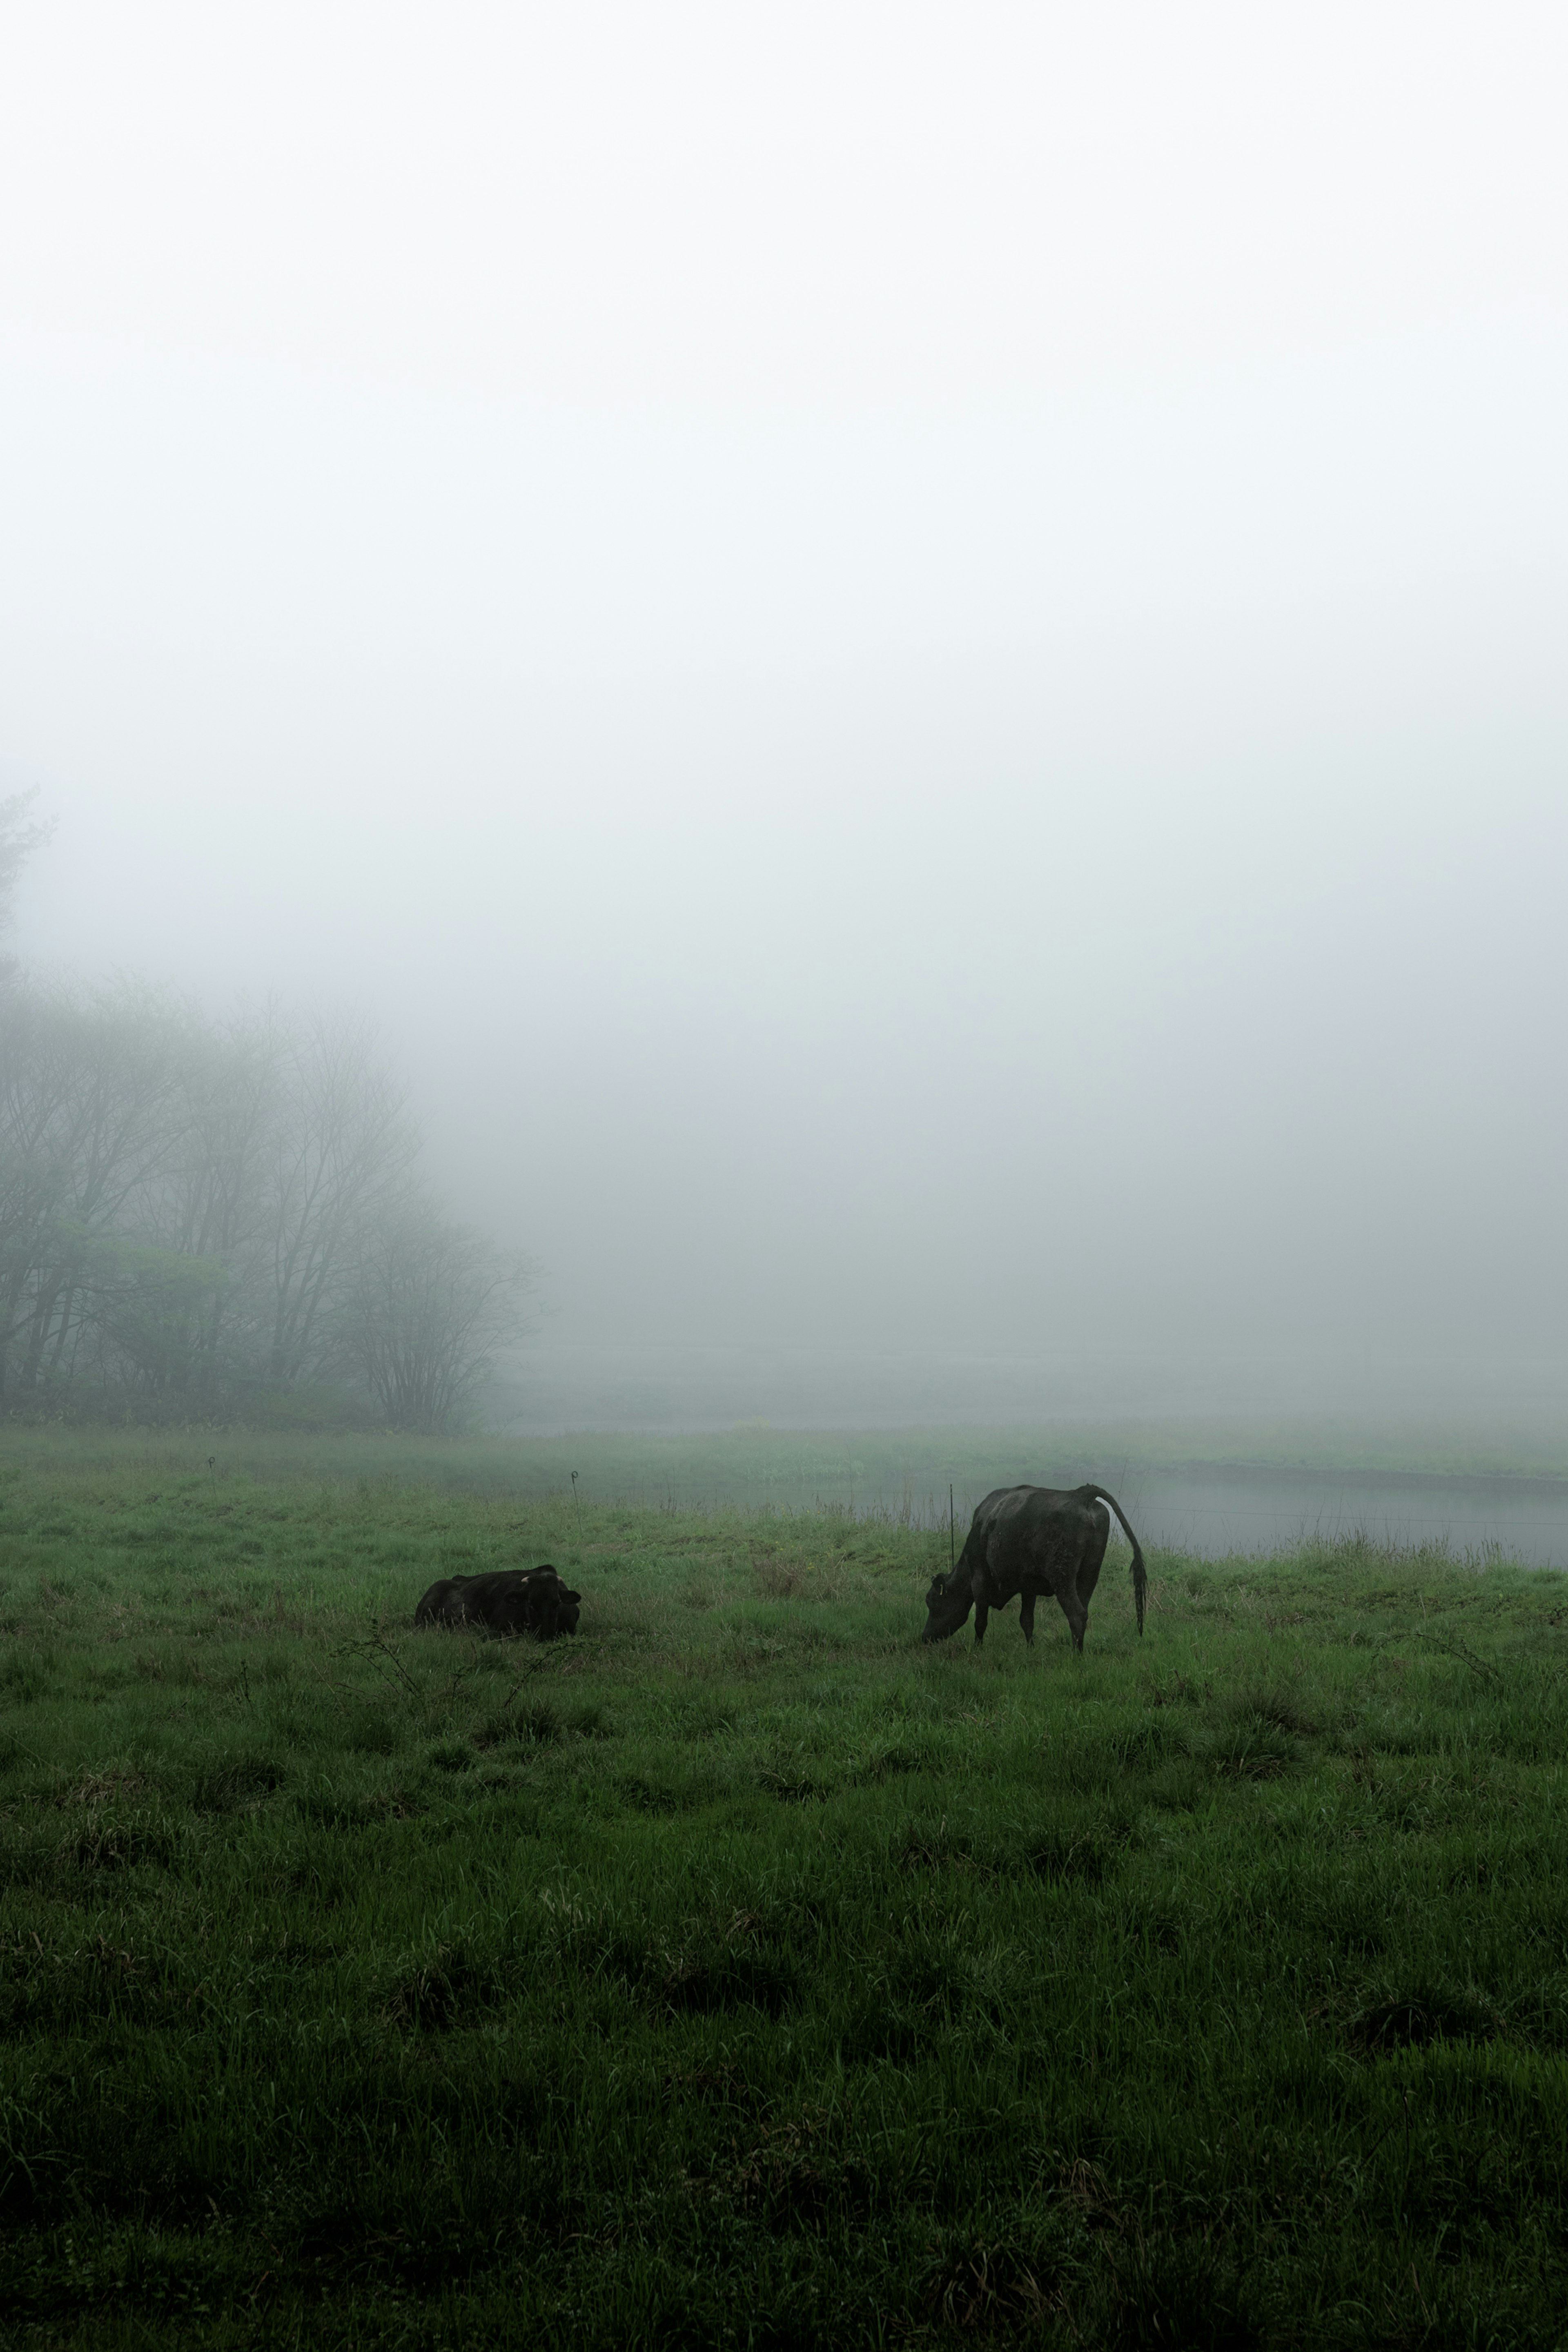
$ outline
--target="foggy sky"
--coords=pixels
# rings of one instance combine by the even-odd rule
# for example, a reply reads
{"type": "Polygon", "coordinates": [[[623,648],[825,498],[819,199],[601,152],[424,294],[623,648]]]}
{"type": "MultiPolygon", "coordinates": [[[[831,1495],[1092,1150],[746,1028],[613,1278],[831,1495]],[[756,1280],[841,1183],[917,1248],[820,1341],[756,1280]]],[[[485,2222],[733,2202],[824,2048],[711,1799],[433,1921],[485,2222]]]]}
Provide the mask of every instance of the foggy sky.
{"type": "Polygon", "coordinates": [[[408,1072],[452,1201],[542,1262],[553,1336],[612,1343],[1342,1353],[1564,1357],[1564,877],[1568,702],[1568,171],[1554,116],[1568,40],[1549,9],[1053,11],[827,9],[49,9],[23,25],[0,98],[0,791],[35,783],[60,826],[23,886],[21,948],[52,968],[148,971],[219,1008],[244,991],[371,1006],[408,1072]]]}

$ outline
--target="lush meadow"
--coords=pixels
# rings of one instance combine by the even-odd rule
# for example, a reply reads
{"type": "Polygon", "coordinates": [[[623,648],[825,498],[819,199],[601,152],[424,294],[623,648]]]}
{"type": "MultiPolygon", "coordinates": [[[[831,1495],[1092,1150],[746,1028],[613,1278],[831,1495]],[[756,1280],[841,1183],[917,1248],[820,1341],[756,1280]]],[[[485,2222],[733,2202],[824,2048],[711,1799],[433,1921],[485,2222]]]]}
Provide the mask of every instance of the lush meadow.
{"type": "Polygon", "coordinates": [[[10,1435],[0,1455],[0,2327],[5,2342],[42,2345],[917,2345],[965,2336],[1084,2345],[1552,2344],[1568,2340],[1567,1580],[1348,1545],[1266,1564],[1153,1558],[1148,1634],[1136,1638],[1124,1549],[1110,1550],[1080,1662],[1054,1608],[1032,1653],[1004,1615],[984,1647],[921,1648],[921,1593],[948,1541],[922,1515],[698,1508],[508,1481],[500,1451],[231,1445],[10,1435]],[[550,1558],[585,1594],[582,1633],[547,1648],[409,1631],[414,1599],[437,1574],[550,1558]]]}

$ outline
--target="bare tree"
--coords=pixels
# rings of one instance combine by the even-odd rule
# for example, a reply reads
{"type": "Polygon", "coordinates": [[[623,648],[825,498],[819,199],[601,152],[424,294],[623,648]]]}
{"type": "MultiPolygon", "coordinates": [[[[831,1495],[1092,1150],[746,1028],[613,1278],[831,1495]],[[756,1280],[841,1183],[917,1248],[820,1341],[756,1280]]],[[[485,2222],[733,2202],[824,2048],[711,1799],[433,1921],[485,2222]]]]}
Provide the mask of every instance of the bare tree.
{"type": "Polygon", "coordinates": [[[498,1249],[479,1234],[449,1224],[428,1202],[410,1201],[376,1230],[362,1251],[337,1320],[337,1339],[342,1360],[354,1371],[390,1427],[429,1433],[452,1428],[494,1366],[498,1352],[525,1331],[534,1276],[525,1257],[498,1249]]]}
{"type": "MultiPolygon", "coordinates": [[[[9,931],[15,918],[14,909],[15,894],[22,867],[32,852],[47,842],[55,830],[54,820],[27,823],[27,812],[37,796],[36,788],[0,798],[0,936],[9,931]]],[[[0,952],[0,980],[11,979],[16,971],[16,958],[0,952]]]]}
{"type": "Polygon", "coordinates": [[[501,1345],[519,1333],[530,1276],[524,1262],[447,1224],[407,1187],[418,1140],[399,1085],[363,1024],[289,1024],[270,1011],[216,1030],[189,1008],[128,985],[88,998],[17,984],[0,988],[0,1409],[110,1396],[185,1412],[241,1411],[263,1393],[348,1373],[382,1418],[405,1428],[443,1429],[461,1414],[501,1345]]]}
{"type": "Polygon", "coordinates": [[[97,1284],[92,1305],[96,1370],[106,1382],[205,1411],[215,1409],[236,1381],[253,1376],[259,1314],[255,1260],[265,1218],[268,1114],[275,1093],[265,1042],[241,1032],[213,1033],[192,1020],[184,1037],[175,1098],[167,1108],[168,1150],[131,1211],[96,1254],[97,1284]]]}
{"type": "Polygon", "coordinates": [[[271,1330],[266,1362],[267,1376],[275,1385],[291,1385],[317,1368],[329,1346],[332,1312],[341,1286],[352,1273],[361,1244],[396,1198],[421,1139],[407,1113],[404,1088],[376,1055],[369,1024],[316,1022],[288,1040],[283,1056],[282,1096],[273,1143],[269,1206],[271,1330]]]}
{"type": "Polygon", "coordinates": [[[143,1241],[172,1261],[164,1276],[154,1277],[153,1259],[142,1254],[138,1286],[163,1302],[149,1325],[144,1299],[136,1307],[136,1328],[155,1333],[153,1384],[210,1396],[236,1379],[255,1380],[258,1350],[270,1343],[272,1321],[268,1287],[276,1152],[286,1104],[284,1039],[271,1013],[240,1020],[195,1038],[184,1071],[185,1103],[180,1135],[157,1189],[143,1241]],[[197,1282],[185,1268],[207,1266],[208,1279],[197,1282]]]}
{"type": "Polygon", "coordinates": [[[79,1339],[98,1320],[113,1240],[136,1228],[149,1188],[176,1147],[182,1123],[181,1066],[185,1041],[181,1024],[144,992],[124,987],[83,1003],[31,991],[6,992],[0,1012],[0,1390],[32,1394],[69,1375],[79,1339]]]}

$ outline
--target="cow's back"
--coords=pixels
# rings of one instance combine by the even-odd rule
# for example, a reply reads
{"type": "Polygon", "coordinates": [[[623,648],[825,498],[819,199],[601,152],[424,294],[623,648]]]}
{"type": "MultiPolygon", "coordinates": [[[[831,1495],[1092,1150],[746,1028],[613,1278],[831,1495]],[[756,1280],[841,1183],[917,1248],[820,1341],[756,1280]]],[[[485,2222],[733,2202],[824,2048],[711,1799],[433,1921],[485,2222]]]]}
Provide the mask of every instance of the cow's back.
{"type": "Polygon", "coordinates": [[[415,1626],[483,1627],[505,1636],[529,1633],[544,1641],[561,1633],[575,1633],[579,1620],[581,1594],[565,1586],[554,1567],[547,1564],[530,1570],[505,1570],[442,1580],[430,1587],[416,1606],[415,1626]]]}
{"type": "Polygon", "coordinates": [[[1084,1555],[1097,1546],[1101,1557],[1110,1533],[1110,1516],[1087,1489],[1059,1490],[1021,1485],[987,1496],[979,1509],[989,1513],[984,1524],[985,1568],[992,1589],[1012,1594],[1028,1584],[1055,1591],[1064,1580],[1075,1581],[1084,1555]]]}

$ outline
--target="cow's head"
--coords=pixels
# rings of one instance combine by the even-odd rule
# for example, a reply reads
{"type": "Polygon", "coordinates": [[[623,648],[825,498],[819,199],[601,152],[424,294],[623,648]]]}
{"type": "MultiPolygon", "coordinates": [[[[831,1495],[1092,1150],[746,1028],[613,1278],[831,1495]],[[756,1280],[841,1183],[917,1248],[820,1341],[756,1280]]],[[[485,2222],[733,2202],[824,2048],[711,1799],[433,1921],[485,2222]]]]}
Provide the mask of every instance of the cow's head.
{"type": "Polygon", "coordinates": [[[922,1637],[927,1643],[946,1640],[957,1633],[967,1620],[973,1606],[973,1594],[968,1577],[954,1570],[946,1576],[939,1575],[933,1579],[926,1596],[928,1616],[922,1637]]]}
{"type": "Polygon", "coordinates": [[[579,1620],[582,1594],[565,1585],[553,1567],[546,1565],[531,1572],[526,1581],[527,1628],[540,1640],[552,1640],[561,1633],[574,1634],[579,1620]]]}
{"type": "Polygon", "coordinates": [[[515,1584],[503,1590],[492,1599],[487,1620],[494,1632],[505,1635],[516,1635],[527,1630],[529,1625],[529,1601],[526,1585],[515,1584]]]}

